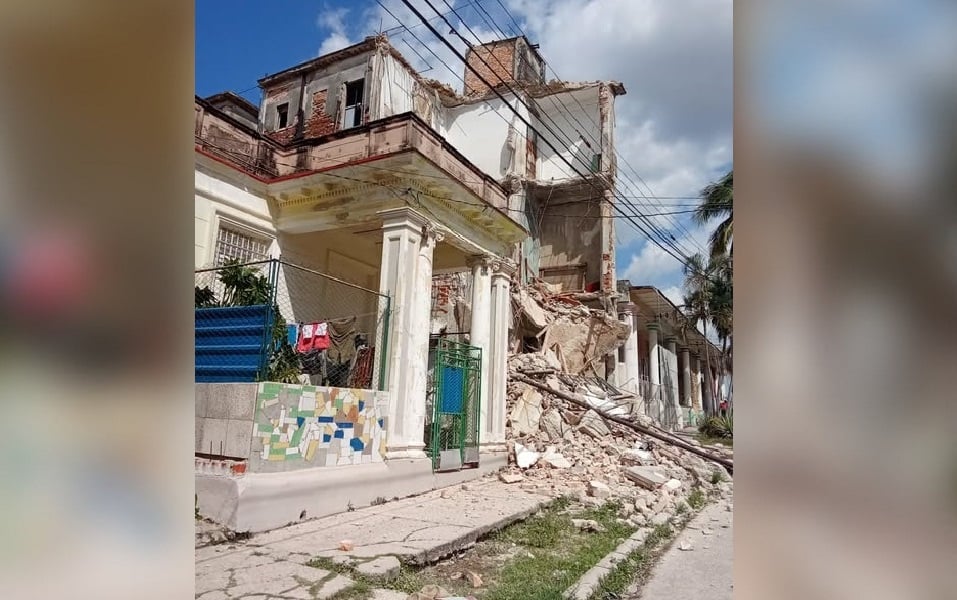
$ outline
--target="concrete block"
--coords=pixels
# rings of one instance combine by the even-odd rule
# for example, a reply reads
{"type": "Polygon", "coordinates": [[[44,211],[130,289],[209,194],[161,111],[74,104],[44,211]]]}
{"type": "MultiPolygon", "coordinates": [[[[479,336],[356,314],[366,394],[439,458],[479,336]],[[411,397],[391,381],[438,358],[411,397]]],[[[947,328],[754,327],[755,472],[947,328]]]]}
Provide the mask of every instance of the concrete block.
{"type": "Polygon", "coordinates": [[[641,486],[651,490],[655,490],[667,482],[669,478],[662,474],[659,468],[642,466],[634,466],[623,470],[623,474],[630,480],[641,486]]]}
{"type": "Polygon", "coordinates": [[[242,384],[223,384],[229,386],[225,391],[225,400],[227,408],[227,419],[246,420],[250,421],[254,419],[255,410],[258,391],[258,384],[254,383],[244,383],[242,384]]]}
{"type": "Polygon", "coordinates": [[[227,419],[209,418],[204,419],[202,441],[200,445],[200,452],[215,454],[219,454],[225,450],[226,445],[227,419]]]}
{"type": "Polygon", "coordinates": [[[248,458],[251,451],[252,421],[248,420],[240,420],[228,419],[225,437],[225,447],[224,454],[231,457],[240,458],[248,458]]]}
{"type": "Polygon", "coordinates": [[[198,418],[205,418],[206,416],[209,390],[208,388],[209,384],[195,384],[194,389],[194,394],[195,416],[198,418]]]}
{"type": "Polygon", "coordinates": [[[227,395],[230,384],[207,384],[207,403],[206,414],[207,418],[228,419],[227,395]]]}

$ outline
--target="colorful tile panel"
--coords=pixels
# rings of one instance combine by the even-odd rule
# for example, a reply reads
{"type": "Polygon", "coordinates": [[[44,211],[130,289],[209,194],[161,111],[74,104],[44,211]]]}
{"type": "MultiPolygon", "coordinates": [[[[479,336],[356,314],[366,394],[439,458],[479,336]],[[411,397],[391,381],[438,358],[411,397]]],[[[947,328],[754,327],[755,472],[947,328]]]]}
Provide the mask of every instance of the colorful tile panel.
{"type": "Polygon", "coordinates": [[[271,461],[302,461],[313,466],[331,466],[380,462],[384,459],[386,448],[386,417],[387,397],[385,393],[366,390],[264,382],[259,385],[254,433],[262,442],[261,459],[271,461]]]}

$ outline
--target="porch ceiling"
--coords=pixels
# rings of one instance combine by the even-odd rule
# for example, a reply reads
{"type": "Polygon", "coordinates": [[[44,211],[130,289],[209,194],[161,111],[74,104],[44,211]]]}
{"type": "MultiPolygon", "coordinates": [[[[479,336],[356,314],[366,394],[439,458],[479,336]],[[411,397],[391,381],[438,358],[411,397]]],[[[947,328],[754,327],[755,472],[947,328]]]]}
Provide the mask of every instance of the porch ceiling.
{"type": "MultiPolygon", "coordinates": [[[[633,286],[629,292],[630,299],[637,307],[639,323],[641,325],[656,321],[661,325],[662,337],[673,336],[680,337],[681,333],[678,324],[678,307],[655,287],[651,286],[633,286]]],[[[706,340],[698,331],[692,330],[685,331],[687,345],[696,351],[703,351],[706,340]]],[[[720,351],[714,344],[710,344],[710,351],[713,356],[719,355],[720,351]]]]}
{"type": "Polygon", "coordinates": [[[513,244],[525,238],[528,232],[504,210],[497,208],[475,193],[468,173],[460,172],[455,177],[415,150],[406,150],[381,156],[364,159],[317,171],[300,174],[270,183],[268,193],[277,206],[277,226],[282,231],[297,233],[347,227],[378,222],[377,211],[408,205],[431,217],[450,231],[484,247],[491,240],[503,244],[513,244]]]}

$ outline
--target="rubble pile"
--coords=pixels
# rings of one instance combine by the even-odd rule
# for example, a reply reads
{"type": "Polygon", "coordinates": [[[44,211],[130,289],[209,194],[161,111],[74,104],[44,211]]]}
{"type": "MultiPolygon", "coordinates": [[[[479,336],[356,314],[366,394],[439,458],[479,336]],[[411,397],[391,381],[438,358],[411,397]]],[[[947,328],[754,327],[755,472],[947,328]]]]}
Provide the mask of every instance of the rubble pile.
{"type": "MultiPolygon", "coordinates": [[[[580,367],[615,349],[618,332],[608,334],[608,342],[596,342],[590,337],[591,346],[583,352],[580,345],[573,361],[566,351],[569,341],[561,336],[572,329],[556,328],[556,323],[590,323],[585,330],[604,320],[586,307],[546,298],[544,303],[532,292],[520,291],[515,294],[523,327],[544,324],[543,329],[561,332],[551,337],[558,350],[544,343],[540,351],[512,355],[509,360],[507,440],[509,449],[509,469],[500,475],[503,481],[560,495],[578,496],[583,502],[597,504],[609,499],[619,499],[622,507],[621,516],[636,526],[666,521],[695,487],[724,494],[730,493],[730,475],[724,467],[682,448],[617,423],[605,416],[622,418],[648,429],[656,429],[655,421],[641,413],[641,402],[631,394],[622,393],[599,378],[586,376],[580,367]],[[527,377],[543,384],[555,394],[517,379],[527,377]],[[721,482],[715,484],[715,471],[720,471],[721,482]],[[562,394],[578,399],[581,403],[568,401],[562,394]]],[[[698,442],[685,439],[684,444],[700,447],[698,442]]],[[[572,342],[579,340],[574,332],[572,342]]]]}
{"type": "Polygon", "coordinates": [[[629,326],[603,311],[587,307],[579,298],[589,294],[555,293],[543,281],[515,290],[512,295],[514,314],[518,316],[517,329],[522,338],[535,338],[539,341],[542,352],[553,358],[557,367],[564,372],[571,374],[591,373],[601,376],[604,372],[603,358],[618,347],[629,335],[629,326]]]}

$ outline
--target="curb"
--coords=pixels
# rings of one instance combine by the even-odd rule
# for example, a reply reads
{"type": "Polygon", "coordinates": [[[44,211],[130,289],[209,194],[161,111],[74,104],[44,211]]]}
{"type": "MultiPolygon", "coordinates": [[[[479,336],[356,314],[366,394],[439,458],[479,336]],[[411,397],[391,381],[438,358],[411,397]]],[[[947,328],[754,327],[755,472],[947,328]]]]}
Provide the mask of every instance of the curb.
{"type": "Polygon", "coordinates": [[[617,563],[625,559],[633,552],[643,545],[647,536],[654,530],[651,528],[640,528],[611,552],[604,557],[594,566],[581,576],[578,581],[563,592],[563,598],[570,600],[588,600],[597,588],[602,580],[611,573],[617,563]]]}
{"type": "Polygon", "coordinates": [[[493,532],[504,528],[516,522],[522,521],[537,513],[554,500],[544,496],[535,506],[509,515],[495,522],[485,526],[475,528],[462,535],[439,546],[424,550],[416,554],[399,557],[403,562],[412,566],[421,567],[437,562],[454,553],[471,547],[481,538],[493,532]]]}

